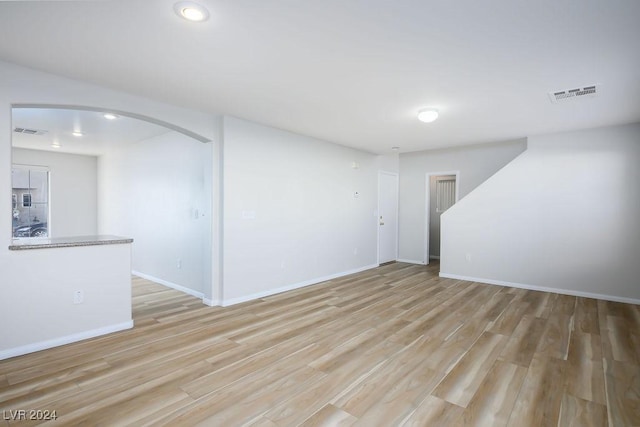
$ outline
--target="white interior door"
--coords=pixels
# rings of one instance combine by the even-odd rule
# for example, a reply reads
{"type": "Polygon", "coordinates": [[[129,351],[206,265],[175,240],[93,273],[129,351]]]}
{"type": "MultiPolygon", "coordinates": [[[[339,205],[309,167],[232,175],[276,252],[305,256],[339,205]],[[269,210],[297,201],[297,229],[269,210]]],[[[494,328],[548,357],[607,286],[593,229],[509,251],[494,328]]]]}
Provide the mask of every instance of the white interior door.
{"type": "Polygon", "coordinates": [[[395,173],[384,172],[380,171],[378,175],[378,261],[379,264],[397,260],[398,250],[398,175],[395,173]]]}

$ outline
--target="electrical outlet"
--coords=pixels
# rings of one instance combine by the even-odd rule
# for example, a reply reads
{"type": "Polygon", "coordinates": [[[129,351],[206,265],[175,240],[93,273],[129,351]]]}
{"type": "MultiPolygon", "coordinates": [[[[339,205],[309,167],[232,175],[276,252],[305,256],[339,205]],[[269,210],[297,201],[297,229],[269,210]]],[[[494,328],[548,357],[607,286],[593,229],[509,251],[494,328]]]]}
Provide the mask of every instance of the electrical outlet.
{"type": "Polygon", "coordinates": [[[182,268],[182,263],[181,259],[178,259],[177,262],[177,268],[180,269],[182,268]]]}
{"type": "Polygon", "coordinates": [[[84,298],[83,291],[81,290],[76,290],[73,295],[73,300],[74,304],[79,304],[83,303],[84,298]]]}

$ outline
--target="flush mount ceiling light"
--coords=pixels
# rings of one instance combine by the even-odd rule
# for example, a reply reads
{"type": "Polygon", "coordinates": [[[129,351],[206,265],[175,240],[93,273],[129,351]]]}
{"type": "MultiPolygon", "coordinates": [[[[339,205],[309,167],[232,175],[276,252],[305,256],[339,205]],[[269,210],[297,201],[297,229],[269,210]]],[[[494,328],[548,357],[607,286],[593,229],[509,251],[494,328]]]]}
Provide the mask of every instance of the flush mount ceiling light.
{"type": "Polygon", "coordinates": [[[194,22],[201,22],[206,21],[209,17],[209,13],[207,9],[203,6],[197,3],[189,1],[182,1],[174,4],[174,10],[177,15],[187,20],[194,22]]]}
{"type": "Polygon", "coordinates": [[[118,116],[112,113],[106,113],[102,116],[106,119],[109,120],[114,120],[118,118],[118,116]]]}
{"type": "Polygon", "coordinates": [[[423,122],[428,123],[430,123],[434,121],[438,118],[439,114],[438,110],[430,108],[426,109],[424,109],[419,111],[418,115],[418,119],[423,122]]]}
{"type": "Polygon", "coordinates": [[[79,131],[73,131],[72,134],[73,136],[80,137],[84,135],[83,132],[79,131]]]}

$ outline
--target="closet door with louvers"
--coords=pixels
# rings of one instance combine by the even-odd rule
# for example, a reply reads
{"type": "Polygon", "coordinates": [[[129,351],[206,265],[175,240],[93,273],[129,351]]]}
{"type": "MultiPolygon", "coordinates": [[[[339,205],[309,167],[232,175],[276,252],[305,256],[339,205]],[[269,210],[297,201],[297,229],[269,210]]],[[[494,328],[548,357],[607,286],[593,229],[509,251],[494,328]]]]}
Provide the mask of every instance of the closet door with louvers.
{"type": "Polygon", "coordinates": [[[440,259],[440,216],[456,202],[456,175],[432,175],[429,180],[429,214],[428,245],[425,262],[428,263],[430,259],[440,259]]]}
{"type": "Polygon", "coordinates": [[[436,177],[436,212],[440,214],[444,212],[455,203],[455,177],[436,177]]]}

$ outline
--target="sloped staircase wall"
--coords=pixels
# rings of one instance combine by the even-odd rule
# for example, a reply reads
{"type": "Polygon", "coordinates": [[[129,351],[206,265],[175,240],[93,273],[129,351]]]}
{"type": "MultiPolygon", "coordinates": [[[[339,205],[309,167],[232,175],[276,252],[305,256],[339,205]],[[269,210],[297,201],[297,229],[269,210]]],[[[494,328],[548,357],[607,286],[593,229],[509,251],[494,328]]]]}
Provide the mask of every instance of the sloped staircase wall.
{"type": "Polygon", "coordinates": [[[594,297],[618,301],[640,303],[640,183],[640,123],[528,138],[527,150],[473,191],[442,215],[441,276],[533,289],[550,290],[560,293],[594,297]]]}

